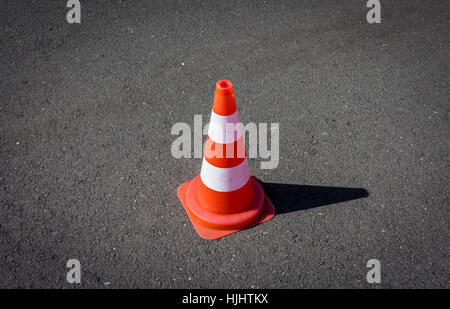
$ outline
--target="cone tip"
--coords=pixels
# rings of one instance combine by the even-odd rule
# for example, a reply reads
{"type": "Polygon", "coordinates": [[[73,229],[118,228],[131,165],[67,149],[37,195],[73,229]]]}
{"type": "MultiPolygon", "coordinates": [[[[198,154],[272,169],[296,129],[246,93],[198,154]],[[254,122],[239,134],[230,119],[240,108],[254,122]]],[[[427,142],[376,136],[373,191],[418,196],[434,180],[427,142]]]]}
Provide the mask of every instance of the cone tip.
{"type": "Polygon", "coordinates": [[[224,116],[231,115],[237,111],[237,110],[232,83],[228,80],[220,80],[216,83],[216,87],[213,105],[213,111],[218,114],[224,116]]]}
{"type": "Polygon", "coordinates": [[[231,82],[228,80],[219,80],[216,84],[216,89],[221,90],[232,90],[233,86],[231,82]]]}

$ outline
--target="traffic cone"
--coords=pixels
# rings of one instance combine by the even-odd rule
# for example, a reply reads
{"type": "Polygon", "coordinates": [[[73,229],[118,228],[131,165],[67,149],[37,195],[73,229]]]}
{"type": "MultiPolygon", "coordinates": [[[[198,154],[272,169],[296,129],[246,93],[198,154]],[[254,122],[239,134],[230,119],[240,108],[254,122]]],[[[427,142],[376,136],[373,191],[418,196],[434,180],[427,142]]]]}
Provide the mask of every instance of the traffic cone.
{"type": "Polygon", "coordinates": [[[177,191],[180,199],[197,233],[204,239],[216,239],[253,226],[271,219],[275,213],[275,209],[272,203],[265,194],[262,186],[250,173],[246,156],[244,139],[241,126],[231,126],[239,123],[239,119],[232,84],[227,80],[217,81],[208,134],[201,171],[194,179],[180,185],[177,191]]]}

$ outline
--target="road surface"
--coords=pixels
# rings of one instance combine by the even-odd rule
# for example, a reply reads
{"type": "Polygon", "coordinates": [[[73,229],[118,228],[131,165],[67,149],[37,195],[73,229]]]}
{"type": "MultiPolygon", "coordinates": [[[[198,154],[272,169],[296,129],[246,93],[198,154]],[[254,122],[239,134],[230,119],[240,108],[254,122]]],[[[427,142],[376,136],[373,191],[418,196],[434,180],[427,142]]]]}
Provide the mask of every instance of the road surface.
{"type": "Polygon", "coordinates": [[[73,288],[66,280],[66,261],[77,258],[81,264],[81,288],[406,288],[449,288],[449,95],[450,1],[381,1],[381,24],[368,24],[366,1],[253,1],[237,3],[230,1],[81,1],[81,24],[68,24],[66,1],[1,1],[0,6],[0,127],[1,131],[0,200],[0,287],[73,288]],[[250,160],[251,172],[265,184],[266,191],[278,210],[273,220],[213,242],[198,238],[176,194],[177,186],[199,174],[202,159],[176,159],[171,156],[172,126],[179,121],[193,125],[194,115],[202,115],[205,125],[210,115],[215,82],[225,78],[232,81],[242,122],[280,123],[280,159],[277,169],[260,170],[262,158],[250,160]],[[367,260],[378,259],[381,264],[381,284],[369,284],[366,280],[367,260]]]}

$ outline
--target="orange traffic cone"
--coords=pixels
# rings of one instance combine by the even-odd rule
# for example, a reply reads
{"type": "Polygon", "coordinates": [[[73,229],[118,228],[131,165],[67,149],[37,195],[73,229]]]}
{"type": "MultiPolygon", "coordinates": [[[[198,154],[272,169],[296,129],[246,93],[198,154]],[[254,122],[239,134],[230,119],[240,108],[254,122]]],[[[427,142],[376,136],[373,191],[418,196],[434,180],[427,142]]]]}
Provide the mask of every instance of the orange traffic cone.
{"type": "Polygon", "coordinates": [[[245,153],[245,146],[241,128],[233,125],[239,123],[239,119],[233,90],[231,82],[227,80],[222,80],[217,82],[210,123],[200,175],[178,187],[178,195],[197,233],[204,239],[217,239],[246,228],[248,228],[271,219],[275,213],[274,206],[265,194],[262,185],[250,174],[247,159],[245,153]]]}

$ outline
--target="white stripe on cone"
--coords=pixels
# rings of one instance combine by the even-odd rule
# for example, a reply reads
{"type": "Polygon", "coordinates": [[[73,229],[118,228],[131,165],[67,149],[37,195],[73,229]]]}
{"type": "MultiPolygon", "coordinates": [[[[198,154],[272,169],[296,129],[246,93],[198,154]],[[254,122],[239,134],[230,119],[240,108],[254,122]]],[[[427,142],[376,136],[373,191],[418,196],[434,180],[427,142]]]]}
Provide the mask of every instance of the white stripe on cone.
{"type": "Polygon", "coordinates": [[[234,167],[228,168],[219,168],[212,165],[204,158],[203,161],[201,170],[200,175],[202,182],[209,188],[216,191],[223,192],[228,192],[237,190],[244,186],[248,181],[250,176],[247,158],[245,158],[243,162],[238,165],[234,167]]]}
{"type": "Polygon", "coordinates": [[[209,138],[213,141],[220,144],[225,144],[232,143],[239,139],[242,134],[242,130],[241,125],[234,125],[239,123],[239,117],[237,111],[231,115],[225,116],[219,115],[212,111],[211,116],[208,133],[209,138]]]}

